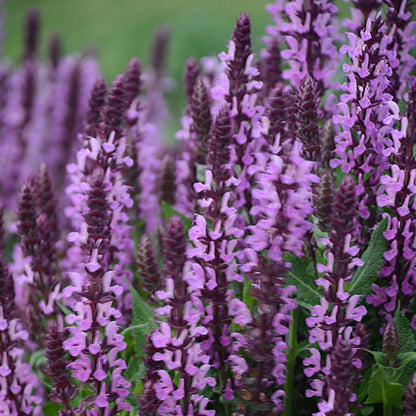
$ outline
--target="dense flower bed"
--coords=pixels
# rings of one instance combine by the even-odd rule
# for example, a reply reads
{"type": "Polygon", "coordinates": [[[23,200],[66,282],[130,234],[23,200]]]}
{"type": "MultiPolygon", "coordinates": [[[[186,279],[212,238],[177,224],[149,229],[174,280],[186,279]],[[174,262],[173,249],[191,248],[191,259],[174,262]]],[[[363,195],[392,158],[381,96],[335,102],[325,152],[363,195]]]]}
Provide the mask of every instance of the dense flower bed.
{"type": "Polygon", "coordinates": [[[252,53],[249,15],[239,16],[226,51],[214,57],[187,60],[184,75],[186,104],[175,144],[167,141],[164,122],[169,113],[164,97],[167,82],[164,65],[168,34],[164,29],[156,33],[152,65],[144,69],[137,58],[107,87],[93,55],[62,56],[58,37],[51,40],[48,63],[37,60],[38,14],[32,9],[27,15],[24,55],[20,67],[0,66],[0,415],[140,415],[144,416],[331,415],[416,415],[416,184],[416,84],[414,80],[416,36],[410,1],[351,1],[351,18],[340,23],[335,5],[327,0],[277,0],[266,8],[273,20],[259,54],[252,53]]]}

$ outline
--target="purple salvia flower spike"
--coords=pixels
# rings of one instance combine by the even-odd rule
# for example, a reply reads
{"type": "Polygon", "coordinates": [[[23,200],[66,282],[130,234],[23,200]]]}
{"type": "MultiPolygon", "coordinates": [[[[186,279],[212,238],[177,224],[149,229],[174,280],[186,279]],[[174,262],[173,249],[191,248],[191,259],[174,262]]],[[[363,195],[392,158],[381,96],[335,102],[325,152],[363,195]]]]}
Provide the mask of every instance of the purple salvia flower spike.
{"type": "Polygon", "coordinates": [[[392,101],[391,95],[387,93],[389,87],[392,70],[397,64],[395,53],[387,49],[393,39],[386,33],[386,29],[381,16],[377,16],[375,20],[369,20],[359,36],[352,33],[348,35],[351,46],[344,45],[341,49],[341,53],[346,54],[352,59],[352,64],[344,64],[343,68],[349,80],[341,87],[344,92],[338,105],[341,114],[333,116],[333,122],[341,125],[342,131],[335,137],[336,147],[335,152],[341,160],[334,159],[329,163],[332,168],[341,165],[342,170],[346,173],[350,172],[358,177],[358,184],[356,190],[360,206],[359,211],[363,240],[368,230],[375,226],[376,220],[375,204],[381,177],[389,165],[389,156],[397,154],[400,147],[400,139],[404,136],[405,120],[400,116],[397,104],[392,101]]]}
{"type": "Polygon", "coordinates": [[[333,360],[327,357],[338,354],[337,349],[351,348],[351,355],[348,359],[354,367],[359,368],[362,364],[358,357],[356,347],[360,345],[360,340],[353,331],[353,324],[360,321],[366,313],[366,308],[358,303],[360,299],[360,295],[351,295],[345,291],[345,284],[351,280],[355,267],[364,263],[356,257],[358,253],[358,247],[354,244],[357,237],[357,202],[355,194],[355,179],[348,174],[342,181],[337,191],[332,213],[329,223],[331,229],[327,249],[327,265],[318,264],[317,271],[325,274],[314,282],[324,288],[324,295],[320,300],[320,304],[313,307],[310,317],[306,319],[306,323],[309,328],[309,341],[318,343],[320,349],[310,348],[311,356],[304,360],[305,370],[305,375],[311,378],[311,389],[306,391],[306,397],[317,396],[322,400],[317,404],[321,414],[328,414],[337,407],[336,403],[345,403],[340,408],[351,408],[352,400],[345,399],[346,395],[353,397],[348,389],[355,376],[354,371],[344,377],[350,381],[345,385],[339,386],[329,377],[326,382],[312,377],[318,374],[322,377],[333,371],[332,366],[333,360]],[[323,389],[326,383],[327,389],[323,389]]]}
{"type": "Polygon", "coordinates": [[[93,175],[90,189],[87,195],[84,229],[86,235],[82,237],[82,248],[86,258],[83,271],[71,273],[71,279],[74,285],[66,288],[64,293],[69,298],[75,291],[78,295],[73,305],[73,314],[66,316],[67,324],[75,324],[67,328],[70,334],[69,338],[63,342],[63,346],[74,359],[69,366],[72,370],[72,375],[77,378],[83,383],[87,382],[94,392],[94,401],[90,404],[97,410],[108,405],[109,397],[114,404],[111,410],[114,415],[124,410],[130,410],[130,406],[123,401],[128,394],[127,388],[129,384],[120,373],[127,367],[123,359],[117,358],[118,354],[125,349],[126,345],[118,331],[119,327],[115,320],[120,318],[120,311],[111,305],[122,294],[123,288],[113,282],[116,273],[109,269],[115,254],[111,242],[116,229],[109,224],[114,220],[112,208],[109,201],[111,189],[102,171],[96,170],[93,175]],[[104,364],[106,371],[103,372],[104,364]]]}
{"type": "Polygon", "coordinates": [[[392,156],[389,167],[380,178],[381,185],[377,190],[376,202],[378,207],[388,207],[390,213],[388,226],[384,235],[387,241],[387,248],[384,254],[384,262],[379,275],[379,281],[372,286],[373,293],[368,296],[367,302],[378,308],[380,314],[392,315],[399,301],[404,313],[416,292],[414,281],[415,252],[411,242],[414,237],[414,212],[412,202],[415,194],[414,181],[415,177],[413,173],[416,166],[414,147],[416,139],[415,133],[416,125],[416,85],[412,84],[408,93],[407,118],[401,118],[402,123],[408,125],[406,135],[400,139],[400,147],[397,153],[392,156]]]}
{"type": "Polygon", "coordinates": [[[32,372],[29,364],[23,361],[24,351],[24,343],[28,340],[28,335],[27,331],[23,329],[19,319],[17,317],[16,305],[14,301],[15,296],[13,279],[8,269],[4,254],[3,247],[0,247],[0,359],[0,414],[38,416],[41,412],[41,403],[43,399],[43,392],[40,384],[37,378],[32,372]]]}
{"type": "Polygon", "coordinates": [[[416,26],[416,22],[412,20],[412,2],[407,0],[402,1],[398,0],[382,0],[388,7],[385,18],[386,25],[392,29],[390,33],[393,38],[393,42],[389,46],[396,54],[398,61],[398,65],[392,73],[389,92],[398,104],[408,84],[410,74],[414,68],[416,63],[416,58],[409,53],[416,45],[416,37],[414,30],[416,26]]]}
{"type": "MultiPolygon", "coordinates": [[[[332,81],[338,59],[338,54],[334,45],[335,37],[335,16],[338,8],[330,1],[302,1],[294,0],[286,3],[280,0],[276,0],[266,8],[272,16],[275,24],[267,28],[268,35],[281,44],[286,43],[287,49],[282,50],[281,56],[289,63],[290,68],[283,71],[282,77],[288,80],[293,87],[298,88],[301,80],[308,74],[318,83],[319,90],[321,95],[334,85],[332,81]]],[[[267,37],[266,42],[272,42],[267,37]]]]}

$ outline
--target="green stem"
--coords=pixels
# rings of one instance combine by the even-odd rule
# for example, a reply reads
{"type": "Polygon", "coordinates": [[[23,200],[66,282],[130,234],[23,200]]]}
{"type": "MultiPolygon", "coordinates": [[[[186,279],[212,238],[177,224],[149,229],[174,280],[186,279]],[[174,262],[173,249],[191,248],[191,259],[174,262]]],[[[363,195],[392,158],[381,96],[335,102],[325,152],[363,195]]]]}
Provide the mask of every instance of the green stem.
{"type": "Polygon", "coordinates": [[[392,408],[391,405],[387,404],[383,404],[383,416],[391,416],[392,413],[391,412],[392,408]]]}
{"type": "Polygon", "coordinates": [[[296,354],[295,349],[297,345],[297,338],[298,316],[298,310],[296,309],[291,311],[292,318],[292,322],[289,326],[288,345],[289,350],[288,354],[287,369],[286,381],[284,390],[286,395],[284,416],[291,416],[293,409],[294,378],[296,354]]]}

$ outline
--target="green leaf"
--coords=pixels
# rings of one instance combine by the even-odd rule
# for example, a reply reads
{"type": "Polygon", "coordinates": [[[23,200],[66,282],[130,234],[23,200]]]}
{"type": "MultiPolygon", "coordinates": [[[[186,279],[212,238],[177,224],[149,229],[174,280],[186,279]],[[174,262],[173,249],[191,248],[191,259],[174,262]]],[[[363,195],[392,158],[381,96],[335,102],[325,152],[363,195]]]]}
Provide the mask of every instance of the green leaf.
{"type": "Polygon", "coordinates": [[[145,336],[149,333],[150,329],[154,324],[154,320],[152,312],[152,308],[142,299],[135,289],[131,285],[130,289],[132,298],[132,309],[133,313],[132,320],[132,328],[134,336],[134,350],[136,354],[137,358],[143,356],[143,347],[142,347],[145,342],[145,336]]]}
{"type": "Polygon", "coordinates": [[[245,276],[244,275],[243,295],[243,302],[246,304],[250,311],[251,309],[252,311],[252,306],[254,305],[255,301],[255,299],[249,292],[252,286],[250,279],[245,276]]]}
{"type": "Polygon", "coordinates": [[[62,405],[49,401],[43,408],[44,416],[54,416],[58,415],[59,411],[62,407],[62,405]]]}
{"type": "Polygon", "coordinates": [[[285,256],[285,260],[290,262],[292,266],[288,273],[287,279],[286,280],[288,284],[293,285],[298,289],[297,300],[299,303],[304,305],[309,308],[319,303],[319,299],[323,296],[322,292],[318,289],[311,278],[307,272],[305,265],[302,259],[296,256],[290,254],[285,256]]]}
{"type": "Polygon", "coordinates": [[[364,350],[374,356],[374,358],[376,362],[379,366],[383,366],[385,357],[385,353],[380,351],[373,351],[366,349],[364,350]]]}
{"type": "Polygon", "coordinates": [[[414,350],[415,339],[413,331],[407,318],[402,314],[400,310],[400,306],[398,306],[395,313],[394,318],[394,322],[396,326],[398,332],[400,343],[400,352],[402,353],[409,352],[413,352],[414,350]]]}
{"type": "Polygon", "coordinates": [[[370,379],[368,390],[369,395],[366,403],[369,404],[378,403],[382,403],[385,405],[390,405],[401,408],[402,390],[402,386],[398,383],[393,383],[386,380],[385,373],[382,367],[377,366],[373,370],[370,379]]]}
{"type": "Polygon", "coordinates": [[[383,256],[386,249],[386,241],[383,234],[387,227],[388,220],[385,217],[378,225],[376,229],[371,236],[369,246],[362,255],[362,259],[364,263],[363,266],[359,267],[346,289],[351,295],[366,295],[370,293],[372,285],[376,279],[379,271],[383,263],[384,258],[383,256]]]}
{"type": "Polygon", "coordinates": [[[403,367],[403,368],[407,366],[409,362],[414,361],[416,361],[416,352],[412,351],[409,352],[401,353],[398,354],[398,357],[400,360],[399,368],[403,367]]]}
{"type": "Polygon", "coordinates": [[[187,217],[173,208],[173,207],[164,201],[163,200],[161,204],[162,208],[163,216],[166,221],[169,221],[170,218],[174,216],[178,216],[182,219],[186,232],[187,230],[188,232],[192,225],[192,221],[187,217]]]}
{"type": "Polygon", "coordinates": [[[413,331],[407,318],[400,312],[400,304],[397,308],[393,319],[397,329],[399,337],[400,345],[400,351],[399,358],[405,361],[405,364],[400,363],[400,376],[398,380],[403,387],[406,387],[410,380],[412,376],[416,371],[416,364],[412,359],[408,360],[409,355],[414,352],[415,337],[413,331]]]}

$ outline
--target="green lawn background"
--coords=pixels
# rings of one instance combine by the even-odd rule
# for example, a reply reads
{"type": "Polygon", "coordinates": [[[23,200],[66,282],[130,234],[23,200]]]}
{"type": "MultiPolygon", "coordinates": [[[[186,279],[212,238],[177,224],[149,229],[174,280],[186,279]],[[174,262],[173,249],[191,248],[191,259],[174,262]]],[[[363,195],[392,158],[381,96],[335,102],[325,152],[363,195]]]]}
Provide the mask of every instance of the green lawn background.
{"type": "Polygon", "coordinates": [[[22,28],[27,9],[34,6],[39,7],[41,18],[40,56],[45,58],[47,47],[47,40],[53,32],[61,33],[65,53],[79,52],[88,47],[95,47],[101,69],[108,81],[124,70],[128,62],[135,55],[144,63],[148,62],[149,50],[153,32],[158,25],[165,24],[171,29],[171,40],[168,58],[168,75],[178,81],[178,86],[169,99],[174,108],[175,115],[179,115],[184,104],[181,82],[185,60],[191,56],[199,57],[217,54],[226,49],[226,44],[231,35],[236,19],[242,11],[249,13],[252,20],[253,50],[259,50],[261,46],[261,38],[265,33],[265,26],[272,22],[264,7],[270,1],[260,0],[84,0],[6,0],[3,6],[6,16],[5,26],[4,55],[17,64],[22,54],[23,32],[22,28]]]}

